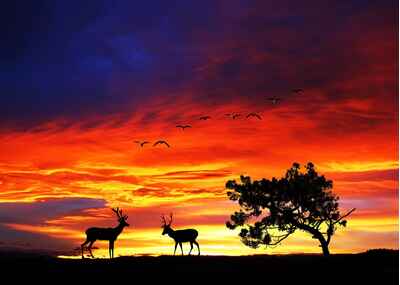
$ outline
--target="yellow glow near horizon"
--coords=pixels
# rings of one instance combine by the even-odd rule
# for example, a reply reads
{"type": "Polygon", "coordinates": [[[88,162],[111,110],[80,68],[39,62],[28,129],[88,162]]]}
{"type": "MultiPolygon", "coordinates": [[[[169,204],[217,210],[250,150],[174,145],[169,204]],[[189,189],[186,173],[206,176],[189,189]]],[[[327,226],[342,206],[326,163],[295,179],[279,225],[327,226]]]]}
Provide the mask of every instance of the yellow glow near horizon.
{"type": "Polygon", "coordinates": [[[399,161],[382,161],[362,162],[358,161],[354,162],[337,162],[331,161],[333,162],[327,162],[320,167],[325,171],[342,172],[361,172],[368,171],[385,170],[392,169],[394,170],[399,168],[399,161]]]}

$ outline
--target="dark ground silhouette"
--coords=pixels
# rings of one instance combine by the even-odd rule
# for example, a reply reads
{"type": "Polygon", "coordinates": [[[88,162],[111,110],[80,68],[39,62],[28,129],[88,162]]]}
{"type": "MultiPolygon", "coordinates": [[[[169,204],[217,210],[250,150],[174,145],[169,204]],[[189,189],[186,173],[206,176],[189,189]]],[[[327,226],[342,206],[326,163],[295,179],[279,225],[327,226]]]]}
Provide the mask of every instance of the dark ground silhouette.
{"type": "Polygon", "coordinates": [[[164,284],[187,284],[196,281],[205,281],[211,284],[228,281],[235,284],[364,284],[398,284],[399,258],[398,251],[384,250],[377,250],[359,254],[336,254],[326,257],[319,255],[272,255],[232,257],[222,256],[185,256],[135,257],[118,257],[114,259],[80,259],[76,260],[58,259],[49,255],[43,255],[36,253],[25,253],[9,251],[0,252],[0,264],[2,280],[11,277],[15,280],[20,279],[28,279],[30,283],[36,280],[53,282],[60,281],[82,284],[82,281],[105,283],[120,281],[129,284],[138,284],[147,281],[157,279],[164,280],[164,284]]]}

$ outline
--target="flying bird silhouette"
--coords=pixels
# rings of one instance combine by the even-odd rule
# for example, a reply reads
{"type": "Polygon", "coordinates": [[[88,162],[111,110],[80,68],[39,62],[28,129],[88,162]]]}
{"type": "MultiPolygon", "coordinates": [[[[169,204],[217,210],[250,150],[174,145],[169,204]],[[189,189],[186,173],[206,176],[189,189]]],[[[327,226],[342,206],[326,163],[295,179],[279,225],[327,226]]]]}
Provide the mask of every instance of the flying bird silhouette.
{"type": "Polygon", "coordinates": [[[241,116],[241,115],[242,114],[238,113],[232,112],[234,113],[226,113],[225,116],[230,117],[233,119],[235,119],[241,116]]]}
{"type": "Polygon", "coordinates": [[[160,144],[164,144],[168,147],[170,147],[170,146],[166,141],[162,140],[160,140],[156,141],[153,145],[153,147],[154,147],[160,144]]]}
{"type": "Polygon", "coordinates": [[[212,117],[208,116],[202,116],[198,119],[200,120],[204,120],[204,121],[209,119],[212,117]]]}
{"type": "Polygon", "coordinates": [[[251,117],[255,117],[259,119],[260,120],[262,120],[261,116],[256,113],[250,113],[245,117],[247,118],[251,117]]]}
{"type": "Polygon", "coordinates": [[[185,130],[185,128],[191,128],[191,126],[189,125],[178,125],[175,127],[180,128],[183,130],[185,130]]]}
{"type": "Polygon", "coordinates": [[[236,119],[236,118],[241,116],[241,114],[233,114],[232,117],[232,119],[236,119]]]}
{"type": "Polygon", "coordinates": [[[271,97],[267,99],[270,101],[271,101],[271,103],[275,105],[276,104],[280,101],[281,101],[281,99],[276,97],[271,97]]]}
{"type": "Polygon", "coordinates": [[[299,94],[300,93],[301,93],[305,91],[302,89],[293,89],[292,92],[295,93],[299,94]]]}
{"type": "Polygon", "coordinates": [[[142,147],[146,144],[151,143],[148,141],[142,141],[144,142],[138,141],[133,141],[136,143],[140,145],[140,147],[142,147]]]}

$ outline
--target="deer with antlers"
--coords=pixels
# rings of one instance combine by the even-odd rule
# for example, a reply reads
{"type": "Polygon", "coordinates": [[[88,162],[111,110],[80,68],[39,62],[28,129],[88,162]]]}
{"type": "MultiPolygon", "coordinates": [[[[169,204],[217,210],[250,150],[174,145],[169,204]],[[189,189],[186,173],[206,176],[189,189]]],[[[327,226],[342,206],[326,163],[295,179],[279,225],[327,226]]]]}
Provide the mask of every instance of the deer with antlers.
{"type": "Polygon", "coordinates": [[[86,229],[86,241],[81,245],[82,257],[84,259],[84,245],[89,244],[87,248],[92,258],[94,258],[91,250],[93,245],[96,240],[104,240],[109,241],[109,254],[110,258],[114,258],[114,243],[117,238],[126,226],[130,225],[126,222],[129,216],[122,214],[122,210],[118,208],[112,209],[112,210],[117,216],[119,224],[113,228],[102,228],[94,227],[86,229]]]}
{"type": "Polygon", "coordinates": [[[162,235],[166,234],[170,237],[175,241],[174,255],[175,255],[177,246],[179,243],[181,250],[183,256],[183,254],[182,243],[187,242],[189,242],[191,246],[190,250],[188,255],[190,255],[193,248],[193,244],[197,244],[196,245],[198,249],[198,255],[200,255],[200,250],[199,245],[196,239],[198,235],[198,231],[194,229],[172,230],[171,226],[173,218],[172,212],[170,215],[170,220],[168,223],[163,215],[161,218],[162,218],[162,226],[163,230],[162,235]]]}

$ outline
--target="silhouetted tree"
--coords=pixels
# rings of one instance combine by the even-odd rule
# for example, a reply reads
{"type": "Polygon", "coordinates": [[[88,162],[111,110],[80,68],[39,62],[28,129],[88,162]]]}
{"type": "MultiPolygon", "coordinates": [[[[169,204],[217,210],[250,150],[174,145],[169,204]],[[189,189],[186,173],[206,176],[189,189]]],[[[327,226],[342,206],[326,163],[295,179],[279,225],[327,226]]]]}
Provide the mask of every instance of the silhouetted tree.
{"type": "Polygon", "coordinates": [[[239,234],[243,243],[250,247],[256,248],[262,245],[270,246],[277,245],[287,238],[297,230],[301,230],[310,233],[314,239],[318,239],[324,255],[329,255],[329,244],[338,226],[347,226],[344,218],[352,213],[354,209],[341,216],[338,206],[339,197],[332,192],[332,181],[317,173],[312,163],[308,163],[304,173],[300,171],[300,164],[294,163],[292,167],[287,170],[285,177],[278,179],[274,177],[270,180],[251,181],[249,176],[240,176],[241,184],[232,179],[226,183],[226,188],[234,190],[227,192],[229,199],[238,202],[241,208],[239,212],[234,213],[226,224],[228,228],[233,229],[237,227],[242,228],[239,234]]]}

